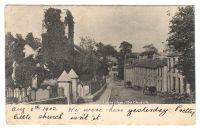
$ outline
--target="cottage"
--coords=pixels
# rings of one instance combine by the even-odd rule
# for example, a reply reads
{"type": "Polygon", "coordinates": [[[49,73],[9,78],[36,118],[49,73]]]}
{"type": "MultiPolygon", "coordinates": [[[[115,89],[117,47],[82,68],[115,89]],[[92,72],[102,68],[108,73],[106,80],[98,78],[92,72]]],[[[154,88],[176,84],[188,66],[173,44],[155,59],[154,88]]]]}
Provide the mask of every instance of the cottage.
{"type": "Polygon", "coordinates": [[[131,82],[133,86],[142,87],[142,88],[146,86],[154,86],[156,87],[158,91],[162,92],[167,90],[166,84],[167,82],[166,78],[167,70],[167,63],[166,59],[141,59],[139,60],[134,60],[131,65],[126,66],[126,71],[125,78],[126,76],[126,81],[130,81],[131,82]]]}
{"type": "Polygon", "coordinates": [[[64,96],[67,97],[68,103],[69,105],[71,103],[72,99],[72,80],[69,76],[65,70],[63,72],[57,80],[58,84],[59,89],[60,88],[63,88],[64,90],[64,96]]]}

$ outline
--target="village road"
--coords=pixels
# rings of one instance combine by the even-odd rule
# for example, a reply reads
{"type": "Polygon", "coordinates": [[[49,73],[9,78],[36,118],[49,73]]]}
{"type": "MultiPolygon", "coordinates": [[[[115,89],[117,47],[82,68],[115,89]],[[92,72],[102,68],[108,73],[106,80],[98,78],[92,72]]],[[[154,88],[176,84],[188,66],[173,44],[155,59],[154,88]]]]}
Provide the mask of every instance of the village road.
{"type": "Polygon", "coordinates": [[[113,79],[109,78],[105,81],[107,81],[107,87],[100,97],[94,102],[92,103],[95,104],[109,104],[109,101],[111,92],[113,85],[112,86],[113,82],[111,82],[112,80],[113,79]]]}
{"type": "Polygon", "coordinates": [[[110,97],[109,101],[110,105],[111,103],[120,104],[163,104],[164,102],[164,98],[160,96],[144,95],[142,90],[137,90],[130,88],[128,88],[124,87],[124,82],[122,81],[111,81],[110,85],[113,86],[110,88],[112,88],[110,97]]]}

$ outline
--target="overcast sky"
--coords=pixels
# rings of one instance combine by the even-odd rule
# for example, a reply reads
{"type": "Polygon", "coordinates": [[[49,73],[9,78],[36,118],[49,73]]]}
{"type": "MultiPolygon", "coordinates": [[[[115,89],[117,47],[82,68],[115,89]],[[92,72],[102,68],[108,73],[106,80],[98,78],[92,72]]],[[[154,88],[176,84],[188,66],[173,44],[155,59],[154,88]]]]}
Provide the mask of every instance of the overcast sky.
{"type": "MultiPolygon", "coordinates": [[[[122,41],[126,41],[133,44],[133,51],[137,52],[142,51],[142,46],[153,43],[157,47],[159,51],[163,51],[164,44],[161,43],[166,40],[169,29],[169,21],[174,14],[177,10],[177,6],[56,6],[50,6],[53,7],[63,9],[69,9],[74,17],[75,25],[74,35],[76,44],[79,44],[80,39],[78,38],[88,36],[95,39],[97,43],[98,42],[102,42],[105,44],[110,44],[118,47],[122,41]],[[169,9],[170,11],[170,15],[171,16],[167,15],[169,9]]],[[[20,33],[25,37],[27,33],[31,32],[37,37],[41,38],[42,28],[43,13],[43,9],[46,9],[50,7],[38,6],[8,6],[5,11],[6,21],[6,32],[10,32],[13,34],[20,33]]]]}

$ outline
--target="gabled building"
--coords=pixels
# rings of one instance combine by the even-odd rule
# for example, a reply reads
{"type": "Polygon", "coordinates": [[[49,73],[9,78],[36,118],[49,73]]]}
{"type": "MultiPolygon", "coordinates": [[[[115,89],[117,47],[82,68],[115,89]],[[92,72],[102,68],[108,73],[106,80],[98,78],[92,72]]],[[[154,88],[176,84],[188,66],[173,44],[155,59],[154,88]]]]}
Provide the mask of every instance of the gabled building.
{"type": "Polygon", "coordinates": [[[184,93],[186,92],[189,93],[187,88],[187,84],[189,86],[186,82],[183,75],[180,72],[177,68],[176,65],[177,65],[180,54],[178,53],[172,53],[167,56],[167,76],[168,84],[167,82],[168,88],[168,92],[184,93]]]}
{"type": "Polygon", "coordinates": [[[132,86],[142,87],[143,88],[146,86],[154,86],[156,87],[158,91],[162,92],[167,91],[167,63],[166,59],[139,59],[141,60],[136,60],[130,65],[126,67],[126,81],[130,81],[132,84],[132,86]]]}
{"type": "Polygon", "coordinates": [[[176,53],[171,53],[173,54],[169,54],[166,56],[157,58],[149,59],[144,59],[146,58],[141,59],[137,59],[132,61],[131,64],[126,64],[126,82],[130,81],[132,84],[132,86],[138,86],[144,88],[142,87],[149,86],[155,86],[157,89],[157,91],[164,92],[170,92],[183,94],[184,93],[190,94],[190,86],[186,81],[184,77],[181,73],[180,70],[177,69],[176,65],[177,65],[180,54],[176,53]]]}

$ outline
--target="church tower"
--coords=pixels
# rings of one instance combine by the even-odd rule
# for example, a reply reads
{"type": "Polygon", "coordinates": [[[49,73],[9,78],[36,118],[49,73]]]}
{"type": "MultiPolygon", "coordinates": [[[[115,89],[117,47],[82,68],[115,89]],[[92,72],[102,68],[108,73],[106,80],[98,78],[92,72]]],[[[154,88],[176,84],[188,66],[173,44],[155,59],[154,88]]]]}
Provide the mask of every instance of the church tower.
{"type": "Polygon", "coordinates": [[[65,22],[64,20],[65,25],[67,28],[67,33],[68,41],[72,44],[74,44],[74,19],[73,21],[74,17],[73,18],[72,14],[68,9],[66,12],[65,22]]]}

